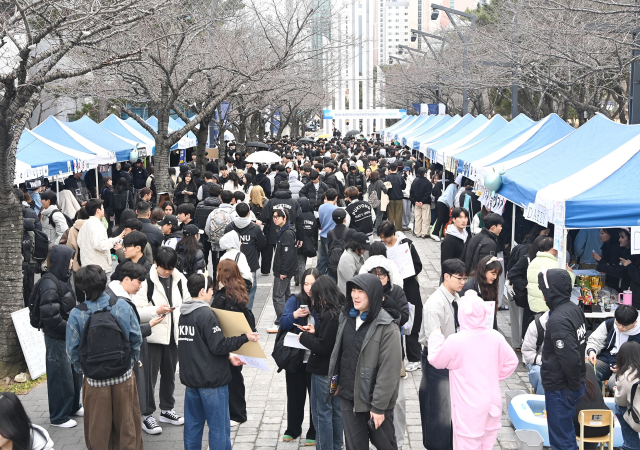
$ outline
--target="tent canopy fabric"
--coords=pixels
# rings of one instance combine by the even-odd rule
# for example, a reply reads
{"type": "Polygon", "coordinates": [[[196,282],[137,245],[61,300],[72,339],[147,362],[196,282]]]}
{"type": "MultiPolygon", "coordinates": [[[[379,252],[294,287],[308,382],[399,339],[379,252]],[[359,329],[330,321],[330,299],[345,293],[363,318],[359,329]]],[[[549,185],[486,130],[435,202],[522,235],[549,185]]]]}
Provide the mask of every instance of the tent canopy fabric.
{"type": "Polygon", "coordinates": [[[410,123],[408,123],[394,130],[391,134],[391,138],[395,140],[401,139],[404,135],[408,134],[412,131],[417,129],[428,120],[429,116],[417,116],[416,120],[410,123]]]}
{"type": "Polygon", "coordinates": [[[419,145],[419,140],[441,127],[452,118],[447,115],[439,115],[433,117],[433,119],[429,121],[427,126],[422,127],[421,129],[417,130],[415,134],[408,136],[405,145],[406,145],[414,149],[414,145],[419,145]]]}
{"type": "Polygon", "coordinates": [[[85,115],[80,120],[66,124],[69,128],[90,141],[95,143],[99,143],[101,147],[113,152],[116,154],[117,161],[125,161],[129,159],[130,151],[136,146],[137,142],[130,140],[126,140],[117,136],[105,129],[85,115]]]}
{"type": "Polygon", "coordinates": [[[86,153],[84,161],[90,161],[96,164],[108,164],[116,162],[116,153],[105,148],[91,141],[70,128],[67,124],[52,116],[51,116],[33,130],[40,136],[64,147],[86,153]]]}
{"type": "MultiPolygon", "coordinates": [[[[193,147],[197,145],[197,141],[193,133],[189,132],[178,141],[171,149],[184,149],[193,147]]],[[[179,130],[181,128],[178,124],[174,119],[169,118],[169,133],[179,130]]],[[[153,129],[157,131],[158,127],[158,119],[154,116],[150,116],[146,121],[153,129]]]]}
{"type": "Polygon", "coordinates": [[[104,120],[100,125],[110,132],[124,139],[139,143],[139,147],[145,147],[148,153],[152,153],[155,148],[155,141],[150,137],[148,133],[143,133],[136,129],[128,123],[113,114],[112,114],[104,120]]]}
{"type": "MultiPolygon", "coordinates": [[[[419,143],[419,151],[424,154],[425,154],[430,144],[434,143],[447,138],[465,127],[475,119],[469,114],[468,114],[463,117],[455,116],[444,126],[435,132],[430,134],[419,143]]],[[[481,117],[486,120],[484,116],[481,117]]],[[[415,147],[415,140],[414,142],[414,149],[415,147]]]]}
{"type": "Polygon", "coordinates": [[[382,134],[383,137],[390,137],[392,132],[397,129],[404,126],[404,125],[409,124],[415,121],[420,116],[405,116],[405,117],[399,120],[399,121],[383,130],[381,134],[382,134]]]}
{"type": "Polygon", "coordinates": [[[419,135],[413,138],[411,148],[418,151],[420,144],[423,140],[429,140],[429,138],[433,136],[438,135],[449,128],[454,125],[461,119],[459,115],[451,116],[446,115],[442,116],[438,116],[440,120],[427,130],[419,135]]]}
{"type": "Polygon", "coordinates": [[[399,140],[403,145],[407,145],[407,142],[411,141],[417,136],[423,133],[433,127],[438,121],[438,117],[443,117],[441,116],[427,116],[427,119],[422,121],[419,125],[410,129],[405,132],[400,133],[399,140]]]}

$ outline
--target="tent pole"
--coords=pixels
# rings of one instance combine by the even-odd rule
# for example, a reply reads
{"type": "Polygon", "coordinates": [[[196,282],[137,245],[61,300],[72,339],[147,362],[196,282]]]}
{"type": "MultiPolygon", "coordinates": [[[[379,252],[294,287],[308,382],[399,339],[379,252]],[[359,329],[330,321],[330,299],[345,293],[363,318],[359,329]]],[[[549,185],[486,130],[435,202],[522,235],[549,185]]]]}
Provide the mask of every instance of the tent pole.
{"type": "Polygon", "coordinates": [[[512,202],[512,223],[511,244],[511,250],[512,252],[515,246],[515,234],[516,214],[516,204],[512,202]]]}
{"type": "Polygon", "coordinates": [[[56,181],[56,195],[59,195],[59,189],[58,180],[58,176],[55,177],[56,181]]]}
{"type": "Polygon", "coordinates": [[[95,169],[96,187],[96,197],[94,198],[99,199],[100,197],[99,189],[98,172],[98,166],[97,164],[95,169]]]}

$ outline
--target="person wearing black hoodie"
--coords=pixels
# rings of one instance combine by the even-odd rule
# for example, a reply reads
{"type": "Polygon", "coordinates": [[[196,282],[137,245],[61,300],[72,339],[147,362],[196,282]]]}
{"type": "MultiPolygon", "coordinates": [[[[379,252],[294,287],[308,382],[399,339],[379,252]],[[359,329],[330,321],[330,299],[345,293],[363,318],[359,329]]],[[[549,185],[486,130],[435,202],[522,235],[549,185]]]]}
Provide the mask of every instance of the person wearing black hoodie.
{"type": "Polygon", "coordinates": [[[442,239],[441,246],[441,266],[447,259],[461,259],[463,255],[466,241],[468,237],[468,233],[466,229],[468,223],[469,215],[467,211],[463,208],[457,207],[452,210],[452,224],[449,225],[446,230],[446,236],[442,239]]]}
{"type": "Polygon", "coordinates": [[[585,316],[581,309],[570,300],[573,285],[569,272],[563,269],[549,269],[538,274],[538,285],[550,310],[549,318],[547,322],[542,351],[541,377],[545,393],[545,401],[550,443],[553,449],[567,449],[576,447],[576,437],[573,422],[576,407],[585,390],[586,367],[584,358],[586,345],[586,331],[585,316]]]}
{"type": "MultiPolygon", "coordinates": [[[[222,186],[211,182],[211,185],[207,191],[207,195],[205,199],[196,206],[195,221],[200,229],[205,229],[207,219],[214,209],[220,206],[221,202],[220,196],[222,191],[222,186]]],[[[207,239],[203,239],[203,248],[204,258],[208,266],[209,257],[209,253],[212,252],[211,247],[211,242],[207,239]]],[[[203,185],[203,189],[205,189],[207,185],[203,185]]]]}
{"type": "Polygon", "coordinates": [[[258,168],[258,173],[255,179],[255,184],[262,187],[266,198],[271,198],[272,189],[271,186],[271,182],[267,176],[266,173],[268,169],[267,165],[261,164],[258,168]]]}
{"type": "Polygon", "coordinates": [[[347,294],[345,304],[341,311],[335,345],[330,359],[329,368],[330,381],[324,387],[331,393],[340,397],[340,404],[347,448],[351,450],[369,450],[369,440],[378,449],[393,450],[397,448],[394,426],[394,408],[398,395],[402,362],[401,337],[399,328],[400,314],[394,309],[383,309],[383,287],[377,275],[366,273],[357,275],[347,282],[347,294]],[[337,387],[331,382],[337,377],[337,387]],[[373,421],[373,428],[367,425],[373,421]]]}
{"type": "Polygon", "coordinates": [[[302,245],[297,249],[298,267],[298,277],[296,277],[295,285],[297,286],[303,283],[301,277],[305,271],[307,258],[312,258],[317,255],[318,245],[318,221],[311,209],[310,203],[307,198],[299,198],[298,200],[302,213],[302,235],[303,233],[302,245]]]}
{"type": "Polygon", "coordinates": [[[403,202],[404,197],[403,192],[406,188],[406,181],[398,172],[398,165],[394,163],[389,166],[390,173],[385,179],[385,183],[390,183],[390,187],[388,191],[389,201],[387,208],[387,219],[393,222],[398,230],[402,230],[403,202]]]}
{"type": "Polygon", "coordinates": [[[51,424],[58,427],[69,428],[77,425],[76,421],[70,418],[71,415],[83,415],[83,410],[80,403],[80,394],[82,383],[82,375],[77,372],[69,361],[66,352],[66,331],[69,315],[76,305],[76,298],[70,280],[73,261],[75,251],[65,245],[55,245],[50,252],[50,269],[40,280],[34,288],[38,293],[40,304],[40,326],[44,333],[46,352],[47,386],[50,420],[51,424]]]}
{"type": "Polygon", "coordinates": [[[183,302],[180,308],[178,353],[180,362],[180,380],[186,387],[184,408],[186,420],[184,431],[184,450],[202,449],[202,435],[206,419],[209,430],[208,440],[220,449],[231,450],[228,384],[232,377],[229,363],[235,366],[244,365],[237,356],[230,356],[229,353],[237,350],[248,341],[258,342],[258,333],[254,332],[228,338],[224,336],[216,315],[209,306],[213,292],[213,280],[201,274],[193,274],[186,285],[192,299],[183,302]]]}
{"type": "Polygon", "coordinates": [[[504,219],[499,214],[493,213],[485,215],[484,222],[484,226],[481,231],[469,240],[465,248],[463,258],[467,269],[467,273],[471,273],[475,268],[480,260],[486,256],[498,256],[498,237],[504,224],[504,219]]]}

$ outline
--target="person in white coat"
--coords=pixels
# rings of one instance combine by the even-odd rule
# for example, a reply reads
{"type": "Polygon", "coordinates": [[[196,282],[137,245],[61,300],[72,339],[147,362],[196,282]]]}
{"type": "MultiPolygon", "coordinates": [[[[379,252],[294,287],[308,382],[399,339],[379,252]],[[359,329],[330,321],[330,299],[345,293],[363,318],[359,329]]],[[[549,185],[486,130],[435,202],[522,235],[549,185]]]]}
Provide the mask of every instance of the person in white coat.
{"type": "Polygon", "coordinates": [[[69,228],[63,213],[57,208],[57,195],[52,190],[42,192],[41,197],[40,196],[42,205],[40,212],[41,216],[42,230],[48,237],[50,250],[55,245],[59,244],[60,239],[64,233],[69,228]]]}
{"type": "Polygon", "coordinates": [[[77,240],[77,244],[80,254],[78,259],[82,262],[82,266],[93,265],[97,265],[103,269],[107,275],[112,271],[112,261],[110,251],[124,236],[124,231],[118,236],[111,238],[108,237],[107,231],[102,221],[105,215],[103,201],[98,199],[91,199],[86,203],[85,208],[90,217],[85,222],[78,234],[77,240]]]}
{"type": "Polygon", "coordinates": [[[220,249],[226,252],[220,256],[220,260],[229,259],[236,262],[238,266],[243,279],[251,283],[253,282],[253,274],[248,263],[246,256],[241,251],[240,235],[235,231],[230,231],[223,236],[220,240],[220,249]]]}
{"type": "Polygon", "coordinates": [[[289,174],[289,189],[292,194],[292,199],[297,200],[299,197],[299,191],[305,186],[298,178],[298,171],[292,170],[289,174]]]}
{"type": "MultiPolygon", "coordinates": [[[[174,270],[177,263],[177,254],[174,249],[165,246],[159,249],[155,258],[155,263],[150,270],[147,282],[134,297],[134,302],[142,323],[146,323],[157,317],[168,316],[168,320],[164,320],[152,328],[152,333],[147,339],[148,344],[149,366],[150,379],[154,390],[157,382],[158,374],[160,374],[159,400],[161,412],[159,422],[175,425],[183,425],[185,420],[174,412],[175,399],[174,397],[176,368],[178,360],[178,351],[177,347],[179,332],[178,327],[180,306],[186,301],[191,299],[187,286],[187,280],[179,271],[174,270]]],[[[148,409],[151,413],[143,419],[143,429],[149,417],[153,418],[151,414],[156,408],[154,396],[149,399],[148,409]]]]}
{"type": "Polygon", "coordinates": [[[529,380],[534,390],[537,395],[544,395],[544,390],[540,373],[542,358],[542,350],[544,335],[549,314],[548,310],[532,321],[529,325],[523,340],[521,349],[523,362],[527,368],[529,380]]]}

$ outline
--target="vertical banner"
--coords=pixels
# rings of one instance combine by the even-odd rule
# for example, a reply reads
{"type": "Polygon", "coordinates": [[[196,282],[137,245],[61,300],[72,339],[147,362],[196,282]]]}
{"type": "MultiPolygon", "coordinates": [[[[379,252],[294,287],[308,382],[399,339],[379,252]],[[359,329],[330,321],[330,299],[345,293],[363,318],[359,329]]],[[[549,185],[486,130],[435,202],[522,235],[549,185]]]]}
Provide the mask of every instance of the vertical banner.
{"type": "Polygon", "coordinates": [[[186,149],[182,149],[180,150],[179,165],[184,165],[186,162],[186,149]]]}
{"type": "Polygon", "coordinates": [[[428,111],[429,115],[438,115],[439,111],[437,110],[439,109],[437,104],[428,104],[428,111]]]}
{"type": "Polygon", "coordinates": [[[420,115],[422,110],[422,105],[418,103],[412,103],[412,105],[416,113],[416,114],[420,115]]]}
{"type": "Polygon", "coordinates": [[[558,268],[565,268],[567,263],[566,252],[566,243],[567,231],[565,228],[565,201],[556,201],[554,205],[554,249],[556,249],[558,253],[557,257],[558,259],[558,268]]]}

